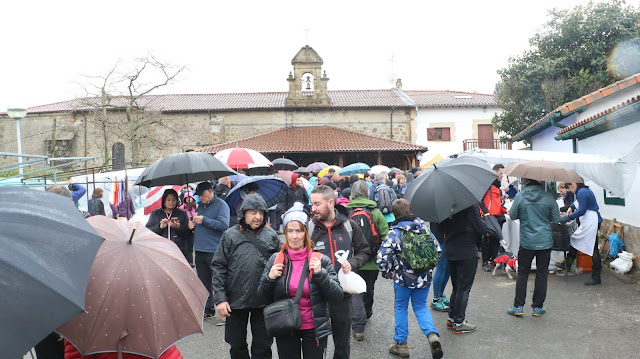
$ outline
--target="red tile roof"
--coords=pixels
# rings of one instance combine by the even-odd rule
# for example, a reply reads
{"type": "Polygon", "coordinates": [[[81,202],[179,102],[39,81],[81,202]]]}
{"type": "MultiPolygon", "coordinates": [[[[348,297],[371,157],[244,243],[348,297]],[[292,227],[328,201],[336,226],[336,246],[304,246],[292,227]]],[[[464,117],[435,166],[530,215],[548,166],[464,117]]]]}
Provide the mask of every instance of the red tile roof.
{"type": "MultiPolygon", "coordinates": [[[[495,96],[491,95],[449,91],[404,91],[393,89],[384,90],[357,90],[329,91],[328,94],[331,99],[331,108],[368,108],[391,107],[450,107],[496,106],[495,96]]],[[[151,95],[140,98],[139,105],[153,111],[176,112],[219,111],[267,109],[284,109],[287,92],[266,92],[264,93],[243,93],[197,94],[151,95]]],[[[96,107],[100,100],[99,98],[79,98],[72,100],[28,108],[28,113],[35,114],[80,111],[86,111],[96,107]]],[[[115,97],[112,101],[113,106],[124,106],[127,98],[121,97],[115,97]]]]}
{"type": "Polygon", "coordinates": [[[577,122],[558,131],[557,134],[560,135],[574,129],[585,125],[596,120],[612,113],[635,103],[640,102],[640,95],[632,98],[622,103],[605,110],[582,120],[577,122]]]}
{"type": "Polygon", "coordinates": [[[515,142],[532,136],[540,131],[549,127],[551,122],[549,118],[553,115],[558,114],[565,116],[579,109],[596,101],[616,93],[629,87],[640,83],[640,73],[639,73],[597,90],[580,98],[564,104],[543,117],[529,126],[524,130],[517,134],[513,139],[515,142]]]}
{"type": "Polygon", "coordinates": [[[296,127],[288,127],[249,137],[239,140],[195,150],[200,152],[215,153],[224,149],[237,147],[250,148],[262,153],[295,153],[318,152],[343,152],[412,151],[428,151],[426,147],[420,146],[398,141],[385,139],[367,135],[352,131],[329,126],[300,126],[296,127]]]}

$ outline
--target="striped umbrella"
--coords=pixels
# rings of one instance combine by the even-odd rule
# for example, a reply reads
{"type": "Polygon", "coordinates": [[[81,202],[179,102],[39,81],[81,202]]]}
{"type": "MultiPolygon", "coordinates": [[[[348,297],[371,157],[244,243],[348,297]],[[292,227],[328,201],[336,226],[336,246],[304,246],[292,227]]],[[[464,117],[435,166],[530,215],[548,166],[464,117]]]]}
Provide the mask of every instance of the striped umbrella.
{"type": "Polygon", "coordinates": [[[225,163],[230,167],[236,169],[245,169],[261,167],[269,167],[273,165],[267,158],[260,153],[254,150],[245,148],[231,148],[220,151],[213,156],[225,163]]]}

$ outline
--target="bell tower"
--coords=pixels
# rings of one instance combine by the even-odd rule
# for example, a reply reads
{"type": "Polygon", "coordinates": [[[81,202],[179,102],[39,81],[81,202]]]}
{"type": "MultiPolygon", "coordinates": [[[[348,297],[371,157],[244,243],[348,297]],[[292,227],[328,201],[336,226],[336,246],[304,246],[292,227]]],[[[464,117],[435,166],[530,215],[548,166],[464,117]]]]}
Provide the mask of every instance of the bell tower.
{"type": "Polygon", "coordinates": [[[289,92],[285,102],[285,106],[329,106],[331,102],[327,92],[327,83],[329,80],[326,73],[322,74],[322,68],[323,60],[314,49],[306,45],[292,58],[293,73],[290,73],[287,79],[289,83],[289,92]]]}

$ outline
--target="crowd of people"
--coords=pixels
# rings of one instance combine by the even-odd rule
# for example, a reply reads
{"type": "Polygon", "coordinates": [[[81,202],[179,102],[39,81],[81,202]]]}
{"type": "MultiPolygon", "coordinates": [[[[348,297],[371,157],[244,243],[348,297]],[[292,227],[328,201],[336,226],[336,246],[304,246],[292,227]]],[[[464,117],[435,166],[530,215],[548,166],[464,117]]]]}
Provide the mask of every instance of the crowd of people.
{"type": "MultiPolygon", "coordinates": [[[[408,358],[408,307],[411,302],[419,326],[426,338],[433,358],[442,358],[443,351],[430,309],[447,313],[446,328],[456,334],[472,333],[477,327],[467,321],[466,310],[478,266],[479,252],[483,271],[492,271],[501,248],[499,238],[488,229],[486,218],[493,215],[501,227],[507,215],[521,221],[518,275],[514,301],[507,314],[523,316],[528,277],[532,262],[536,257],[536,277],[532,303],[534,317],[543,315],[552,242],[551,224],[579,219],[580,226],[572,239],[573,248],[565,262],[557,267],[570,269],[578,250],[593,255],[593,274],[587,285],[600,284],[600,262],[595,234],[601,220],[593,193],[583,183],[560,185],[565,206],[560,209],[555,199],[538,181],[525,179],[525,187],[517,195],[502,173],[503,165],[495,165],[496,179],[487,190],[483,201],[462,210],[440,223],[429,223],[414,215],[411,205],[403,196],[421,172],[416,168],[411,171],[343,176],[333,169],[320,179],[313,173],[294,173],[281,202],[270,208],[258,191],[260,182],[251,182],[241,189],[241,200],[231,208],[225,199],[234,185],[227,176],[214,183],[202,182],[193,187],[186,185],[178,192],[170,188],[163,193],[161,207],[151,212],[146,227],[176,244],[209,292],[204,315],[224,327],[231,358],[271,358],[274,336],[268,335],[264,307],[284,299],[295,299],[300,310],[301,325],[287,334],[274,337],[280,358],[325,358],[330,335],[334,345],[333,358],[350,358],[350,340],[364,341],[367,322],[374,312],[375,284],[379,275],[394,282],[395,331],[389,353],[408,358]],[[366,282],[366,292],[351,294],[343,291],[338,278],[339,273],[356,273],[366,282]],[[444,292],[449,278],[453,288],[448,298],[444,292]],[[252,342],[250,348],[247,342],[247,328],[250,323],[252,342]],[[507,197],[516,198],[508,210],[504,204],[507,197]],[[433,281],[433,298],[429,305],[427,298],[433,281]],[[337,260],[343,253],[348,257],[344,262],[337,260]]],[[[104,207],[100,208],[102,191],[96,188],[88,206],[92,215],[104,215],[104,207]]],[[[123,216],[130,216],[125,200],[123,216]]]]}

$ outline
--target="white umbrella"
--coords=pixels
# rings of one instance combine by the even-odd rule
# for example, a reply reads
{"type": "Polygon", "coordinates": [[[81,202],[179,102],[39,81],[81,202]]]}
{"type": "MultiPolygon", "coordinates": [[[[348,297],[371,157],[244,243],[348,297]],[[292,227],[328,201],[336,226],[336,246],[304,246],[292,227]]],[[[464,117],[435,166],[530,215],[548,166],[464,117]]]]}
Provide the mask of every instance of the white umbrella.
{"type": "Polygon", "coordinates": [[[375,174],[383,173],[390,173],[391,171],[389,167],[382,165],[376,165],[372,167],[370,171],[375,174]]]}

